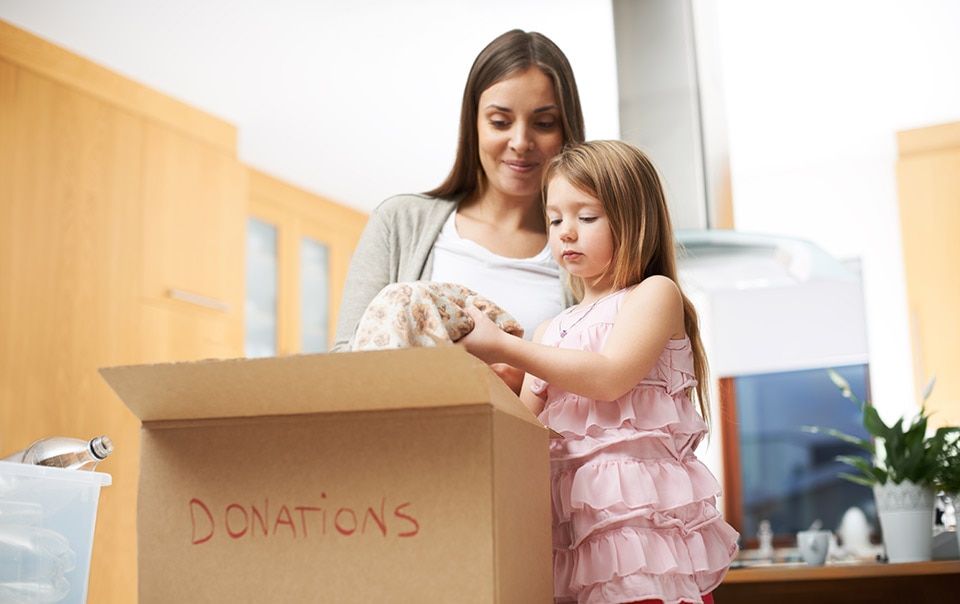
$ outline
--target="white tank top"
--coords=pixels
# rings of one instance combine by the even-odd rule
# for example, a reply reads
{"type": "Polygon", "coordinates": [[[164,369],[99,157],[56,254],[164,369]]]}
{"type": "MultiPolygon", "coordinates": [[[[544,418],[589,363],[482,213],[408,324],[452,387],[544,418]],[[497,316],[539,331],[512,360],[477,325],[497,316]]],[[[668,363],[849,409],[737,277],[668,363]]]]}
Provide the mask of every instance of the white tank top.
{"type": "Polygon", "coordinates": [[[434,254],[431,281],[457,283],[473,290],[501,306],[523,326],[525,339],[531,339],[537,327],[543,322],[556,316],[563,308],[559,269],[547,246],[532,258],[517,259],[500,256],[472,241],[461,238],[456,229],[454,211],[445,223],[434,245],[434,254]]]}

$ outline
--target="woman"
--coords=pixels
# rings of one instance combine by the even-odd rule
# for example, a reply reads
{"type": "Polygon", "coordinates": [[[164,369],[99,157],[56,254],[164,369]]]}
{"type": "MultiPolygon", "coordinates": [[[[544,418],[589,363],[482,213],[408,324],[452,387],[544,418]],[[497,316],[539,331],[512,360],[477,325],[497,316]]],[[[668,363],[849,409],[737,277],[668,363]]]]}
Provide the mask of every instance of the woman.
{"type": "MultiPolygon", "coordinates": [[[[551,41],[540,33],[512,30],[496,38],[478,55],[469,74],[462,101],[459,144],[454,165],[446,180],[431,192],[391,197],[374,210],[360,239],[348,273],[338,321],[334,351],[347,351],[359,320],[370,301],[388,284],[404,281],[428,280],[461,284],[494,301],[518,319],[529,337],[540,323],[574,302],[572,296],[563,287],[559,268],[550,255],[540,200],[542,167],[567,144],[584,141],[583,117],[574,75],[565,54],[551,41]]],[[[523,374],[500,365],[494,369],[517,390],[523,374]]]]}

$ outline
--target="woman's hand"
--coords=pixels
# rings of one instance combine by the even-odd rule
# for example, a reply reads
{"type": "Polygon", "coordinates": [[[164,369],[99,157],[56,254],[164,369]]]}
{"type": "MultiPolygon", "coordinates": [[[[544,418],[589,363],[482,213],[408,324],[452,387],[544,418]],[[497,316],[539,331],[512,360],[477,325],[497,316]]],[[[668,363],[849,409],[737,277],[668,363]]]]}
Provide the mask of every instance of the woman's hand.
{"type": "Polygon", "coordinates": [[[488,365],[500,378],[516,394],[520,394],[525,374],[523,371],[505,363],[495,363],[488,365]]]}

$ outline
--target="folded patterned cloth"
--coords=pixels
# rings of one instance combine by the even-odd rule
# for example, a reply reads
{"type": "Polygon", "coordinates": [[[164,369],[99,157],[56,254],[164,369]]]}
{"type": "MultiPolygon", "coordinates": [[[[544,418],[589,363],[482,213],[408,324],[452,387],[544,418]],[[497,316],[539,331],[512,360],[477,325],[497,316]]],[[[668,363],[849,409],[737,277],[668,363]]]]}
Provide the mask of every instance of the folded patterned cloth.
{"type": "Polygon", "coordinates": [[[503,330],[519,337],[523,337],[523,328],[513,317],[496,304],[473,291],[458,284],[421,281],[390,284],[382,289],[370,303],[361,318],[354,336],[352,351],[434,346],[455,342],[472,330],[474,326],[473,319],[463,310],[472,305],[481,310],[503,330]]]}

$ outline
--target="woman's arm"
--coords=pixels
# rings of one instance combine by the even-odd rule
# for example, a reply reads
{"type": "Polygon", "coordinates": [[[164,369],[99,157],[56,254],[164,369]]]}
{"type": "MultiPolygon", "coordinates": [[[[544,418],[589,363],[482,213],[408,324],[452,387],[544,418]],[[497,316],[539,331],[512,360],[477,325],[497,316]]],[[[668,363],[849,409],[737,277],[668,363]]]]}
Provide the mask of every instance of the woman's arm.
{"type": "Polygon", "coordinates": [[[358,322],[372,299],[387,285],[401,281],[413,281],[425,278],[430,268],[430,255],[435,241],[445,221],[457,206],[457,200],[440,199],[418,194],[394,196],[386,200],[372,212],[354,252],[342,297],[333,350],[337,352],[348,351],[358,322]]]}
{"type": "Polygon", "coordinates": [[[506,335],[480,313],[469,311],[476,323],[474,331],[459,340],[471,353],[489,363],[502,362],[518,367],[567,391],[598,400],[615,400],[635,386],[652,369],[669,339],[683,338],[683,305],[679,290],[674,282],[664,277],[655,276],[644,280],[625,296],[611,333],[603,350],[598,352],[556,348],[506,335]]]}
{"type": "Polygon", "coordinates": [[[493,363],[489,366],[514,393],[520,395],[525,376],[524,371],[503,363],[493,363]]]}
{"type": "Polygon", "coordinates": [[[395,262],[389,241],[390,228],[380,212],[375,211],[370,217],[362,233],[352,258],[346,279],[337,322],[335,341],[333,347],[334,352],[348,351],[350,343],[358,323],[371,300],[388,284],[396,281],[397,267],[391,267],[391,262],[395,262]]]}
{"type": "Polygon", "coordinates": [[[533,392],[532,388],[532,383],[534,378],[531,374],[527,373],[524,377],[523,383],[520,390],[519,397],[522,403],[535,415],[539,416],[543,409],[546,401],[539,395],[533,392]]]}

